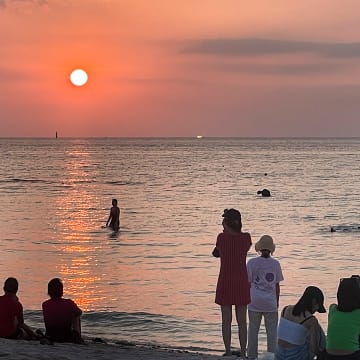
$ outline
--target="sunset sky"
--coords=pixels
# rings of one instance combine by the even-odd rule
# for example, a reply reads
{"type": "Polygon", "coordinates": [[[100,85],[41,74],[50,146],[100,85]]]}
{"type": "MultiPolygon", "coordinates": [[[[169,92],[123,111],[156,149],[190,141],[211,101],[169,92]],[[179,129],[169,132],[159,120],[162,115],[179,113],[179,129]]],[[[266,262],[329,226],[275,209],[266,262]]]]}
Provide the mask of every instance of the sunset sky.
{"type": "Polygon", "coordinates": [[[0,137],[53,137],[57,130],[60,137],[147,137],[159,136],[192,137],[197,135],[250,137],[257,136],[360,136],[360,0],[354,0],[65,0],[0,0],[0,137]],[[88,72],[89,80],[84,87],[76,87],[69,82],[70,71],[80,67],[88,72]]]}

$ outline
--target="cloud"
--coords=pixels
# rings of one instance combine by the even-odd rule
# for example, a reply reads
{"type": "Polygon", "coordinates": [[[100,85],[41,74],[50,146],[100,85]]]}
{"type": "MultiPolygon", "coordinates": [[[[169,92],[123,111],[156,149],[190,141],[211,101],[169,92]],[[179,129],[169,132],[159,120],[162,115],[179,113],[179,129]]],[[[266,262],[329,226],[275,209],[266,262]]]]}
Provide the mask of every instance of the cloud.
{"type": "Polygon", "coordinates": [[[349,68],[349,64],[331,63],[322,63],[300,64],[252,64],[248,63],[244,64],[239,64],[229,63],[224,63],[210,64],[207,66],[214,70],[217,70],[225,72],[235,72],[242,73],[242,72],[266,75],[287,75],[298,76],[316,74],[316,75],[323,74],[332,73],[340,71],[344,69],[345,70],[349,68]]]}
{"type": "Polygon", "coordinates": [[[335,43],[317,42],[303,41],[283,40],[271,39],[249,38],[218,38],[216,39],[201,39],[191,41],[181,49],[181,53],[190,54],[197,54],[221,56],[241,56],[243,57],[250,56],[284,55],[302,53],[314,53],[325,57],[350,58],[360,57],[360,42],[346,43],[335,43]]]}
{"type": "Polygon", "coordinates": [[[11,3],[15,4],[16,3],[25,3],[33,5],[37,5],[40,6],[45,5],[48,3],[47,0],[0,0],[0,9],[3,8],[3,9],[10,5],[11,3]]]}
{"type": "Polygon", "coordinates": [[[11,82],[20,81],[26,80],[34,78],[33,76],[29,76],[27,73],[19,71],[14,71],[7,68],[1,68],[0,66],[0,82],[4,82],[9,81],[11,82]]]}

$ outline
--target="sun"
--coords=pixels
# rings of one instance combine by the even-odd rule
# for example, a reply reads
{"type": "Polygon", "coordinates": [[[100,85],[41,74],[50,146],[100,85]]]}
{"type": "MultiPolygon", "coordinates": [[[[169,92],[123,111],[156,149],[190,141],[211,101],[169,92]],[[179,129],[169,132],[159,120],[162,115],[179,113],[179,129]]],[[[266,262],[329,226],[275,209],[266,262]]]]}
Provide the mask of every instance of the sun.
{"type": "Polygon", "coordinates": [[[78,86],[82,86],[86,84],[88,80],[88,74],[82,69],[76,69],[72,71],[70,75],[70,80],[73,85],[78,86]]]}

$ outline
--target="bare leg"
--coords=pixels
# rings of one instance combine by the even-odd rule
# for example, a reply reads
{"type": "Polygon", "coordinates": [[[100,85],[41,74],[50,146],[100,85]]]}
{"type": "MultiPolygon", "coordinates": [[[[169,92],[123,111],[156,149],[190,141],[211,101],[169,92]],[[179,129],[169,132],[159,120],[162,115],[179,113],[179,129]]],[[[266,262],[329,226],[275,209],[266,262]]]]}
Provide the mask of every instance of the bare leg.
{"type": "Polygon", "coordinates": [[[20,330],[22,330],[24,334],[23,340],[24,339],[30,340],[33,339],[37,339],[38,337],[35,333],[27,324],[23,323],[20,327],[20,330]]]}
{"type": "Polygon", "coordinates": [[[231,332],[232,312],[232,307],[230,306],[221,306],[222,318],[222,332],[223,340],[225,348],[225,354],[228,356],[232,355],[231,354],[231,332]]]}
{"type": "Polygon", "coordinates": [[[247,336],[247,321],[246,316],[247,306],[235,306],[236,317],[238,325],[239,335],[240,349],[241,355],[244,359],[246,356],[247,336]]]}

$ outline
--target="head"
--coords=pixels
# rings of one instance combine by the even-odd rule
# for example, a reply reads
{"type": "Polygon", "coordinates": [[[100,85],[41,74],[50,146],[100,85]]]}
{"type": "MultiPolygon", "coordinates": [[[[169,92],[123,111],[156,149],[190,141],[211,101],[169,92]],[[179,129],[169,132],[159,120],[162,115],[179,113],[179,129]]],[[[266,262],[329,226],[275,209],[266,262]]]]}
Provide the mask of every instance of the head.
{"type": "Polygon", "coordinates": [[[112,204],[113,206],[117,206],[118,202],[117,199],[112,199],[112,204]]]}
{"type": "Polygon", "coordinates": [[[230,209],[225,209],[223,215],[222,214],[223,220],[223,225],[227,226],[228,227],[232,230],[236,232],[240,232],[242,227],[241,216],[240,212],[237,210],[232,208],[230,209]]]}
{"type": "Polygon", "coordinates": [[[48,284],[48,295],[52,298],[61,298],[63,295],[63,284],[60,278],[55,278],[51,280],[50,280],[48,284]]]}
{"type": "Polygon", "coordinates": [[[339,311],[346,312],[350,312],[356,309],[360,309],[360,287],[359,278],[353,277],[341,279],[338,287],[337,296],[338,303],[337,308],[339,311]]]}
{"type": "Polygon", "coordinates": [[[305,315],[305,310],[312,314],[316,312],[323,313],[327,312],[324,306],[324,296],[321,290],[314,286],[310,286],[305,289],[303,294],[299,300],[295,305],[293,311],[293,315],[297,316],[301,314],[305,315]]]}
{"type": "Polygon", "coordinates": [[[255,245],[255,250],[260,253],[261,253],[262,256],[267,257],[268,257],[274,253],[276,245],[275,247],[275,245],[272,237],[268,235],[263,235],[255,245]]]}
{"type": "Polygon", "coordinates": [[[4,285],[3,289],[5,293],[7,293],[16,294],[18,290],[18,282],[16,278],[10,277],[8,278],[7,278],[4,284],[4,285]]]}

